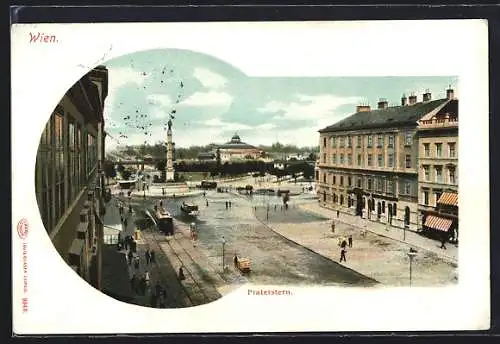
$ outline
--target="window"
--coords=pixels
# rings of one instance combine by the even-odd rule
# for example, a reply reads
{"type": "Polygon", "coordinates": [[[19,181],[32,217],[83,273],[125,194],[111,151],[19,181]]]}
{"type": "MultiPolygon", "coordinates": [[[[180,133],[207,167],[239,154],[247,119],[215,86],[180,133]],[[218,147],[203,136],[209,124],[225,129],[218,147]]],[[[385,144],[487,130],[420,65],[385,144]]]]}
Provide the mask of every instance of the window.
{"type": "Polygon", "coordinates": [[[357,148],[360,148],[362,143],[362,137],[363,136],[359,135],[357,137],[357,148]]]}
{"type": "Polygon", "coordinates": [[[333,183],[335,186],[336,182],[336,177],[334,174],[333,179],[333,183]]]}
{"type": "Polygon", "coordinates": [[[345,147],[345,137],[341,137],[340,140],[340,147],[345,147]]]}
{"type": "Polygon", "coordinates": [[[384,167],[384,161],[383,156],[384,155],[380,154],[378,156],[378,167],[384,167]]]}
{"type": "Polygon", "coordinates": [[[390,153],[389,155],[388,153],[388,167],[392,167],[390,168],[394,167],[394,154],[390,153]]]}
{"type": "Polygon", "coordinates": [[[331,136],[331,140],[332,148],[336,148],[337,143],[337,139],[334,135],[332,138],[331,136]]]}
{"type": "Polygon", "coordinates": [[[441,191],[437,191],[436,193],[435,191],[435,206],[437,206],[437,201],[438,203],[440,196],[441,198],[442,193],[441,191]]]}
{"type": "Polygon", "coordinates": [[[340,186],[343,186],[344,182],[343,184],[344,180],[343,182],[343,176],[340,176],[340,186]]]}
{"type": "Polygon", "coordinates": [[[406,168],[411,168],[412,166],[411,155],[407,155],[409,154],[405,155],[405,164],[406,168]]]}
{"type": "Polygon", "coordinates": [[[437,143],[435,144],[436,148],[436,156],[438,157],[442,157],[442,143],[437,143]]]}
{"type": "Polygon", "coordinates": [[[362,180],[363,179],[359,178],[357,180],[357,187],[360,188],[362,187],[362,180]]]}
{"type": "Polygon", "coordinates": [[[323,139],[323,147],[325,147],[325,149],[327,145],[327,141],[326,137],[324,138],[323,139]]]}
{"type": "Polygon", "coordinates": [[[405,146],[411,146],[413,142],[413,133],[410,131],[406,131],[404,135],[405,135],[405,146]]]}
{"type": "Polygon", "coordinates": [[[454,185],[456,184],[455,169],[453,168],[449,168],[449,183],[454,185]]]}
{"type": "Polygon", "coordinates": [[[424,150],[424,155],[425,157],[429,157],[430,155],[430,145],[429,143],[425,143],[423,144],[424,150]]]}
{"type": "Polygon", "coordinates": [[[349,175],[348,180],[348,186],[350,187],[352,184],[352,179],[349,175]]]}
{"type": "Polygon", "coordinates": [[[410,195],[411,193],[411,184],[407,182],[405,182],[404,185],[404,192],[406,195],[410,195]]]}
{"type": "Polygon", "coordinates": [[[368,154],[368,159],[367,164],[368,166],[372,166],[372,154],[368,154]]]}
{"type": "Polygon", "coordinates": [[[361,154],[358,154],[357,157],[357,165],[360,166],[361,166],[362,157],[361,154]]]}
{"type": "Polygon", "coordinates": [[[319,171],[314,171],[316,172],[315,175],[315,180],[318,181],[319,181],[319,171]]]}
{"type": "Polygon", "coordinates": [[[393,135],[389,135],[388,140],[388,147],[392,148],[393,146],[394,148],[394,137],[393,135]]]}
{"type": "Polygon", "coordinates": [[[423,191],[423,201],[424,205],[429,205],[429,192],[427,191],[423,191]]]}
{"type": "Polygon", "coordinates": [[[456,156],[456,143],[450,143],[448,144],[449,156],[451,158],[455,158],[456,156]]]}
{"type": "Polygon", "coordinates": [[[373,143],[373,137],[374,136],[370,135],[368,137],[368,142],[367,147],[370,148],[372,147],[373,143]]]}
{"type": "Polygon", "coordinates": [[[348,162],[347,160],[348,165],[352,165],[352,154],[348,154],[347,158],[348,162]]]}
{"type": "Polygon", "coordinates": [[[326,177],[326,173],[324,173],[323,176],[323,183],[326,183],[327,182],[326,177]]]}
{"type": "Polygon", "coordinates": [[[376,181],[376,187],[378,192],[383,192],[383,179],[379,178],[377,178],[376,181]]]}
{"type": "Polygon", "coordinates": [[[390,180],[388,180],[387,183],[387,193],[390,194],[394,194],[394,182],[390,180]]]}
{"type": "Polygon", "coordinates": [[[424,174],[424,180],[426,181],[430,181],[430,171],[429,166],[423,166],[424,174]]]}
{"type": "Polygon", "coordinates": [[[352,146],[352,139],[349,135],[347,138],[347,148],[351,148],[352,146]]]}
{"type": "Polygon", "coordinates": [[[379,135],[377,141],[377,147],[382,148],[384,147],[384,137],[381,135],[379,135]]]}
{"type": "Polygon", "coordinates": [[[367,188],[368,190],[372,190],[372,179],[370,178],[368,178],[367,183],[367,188]]]}
{"type": "Polygon", "coordinates": [[[344,163],[344,154],[340,154],[340,164],[343,165],[344,163]]]}
{"type": "Polygon", "coordinates": [[[435,169],[436,174],[435,177],[435,181],[439,183],[441,183],[443,182],[442,173],[442,167],[440,166],[436,166],[435,169]]]}
{"type": "Polygon", "coordinates": [[[333,154],[332,157],[332,164],[336,164],[337,162],[337,158],[336,154],[333,154]]]}
{"type": "Polygon", "coordinates": [[[326,163],[326,153],[324,153],[323,156],[323,163],[326,163]]]}

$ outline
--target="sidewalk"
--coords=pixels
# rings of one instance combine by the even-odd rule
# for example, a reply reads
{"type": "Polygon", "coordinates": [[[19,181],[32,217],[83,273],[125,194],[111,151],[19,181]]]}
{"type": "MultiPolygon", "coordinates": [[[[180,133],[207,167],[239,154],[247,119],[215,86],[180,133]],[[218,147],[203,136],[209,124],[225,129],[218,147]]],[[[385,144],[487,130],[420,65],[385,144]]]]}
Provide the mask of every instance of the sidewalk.
{"type": "Polygon", "coordinates": [[[341,222],[373,233],[385,237],[413,246],[418,249],[422,250],[426,250],[434,253],[438,256],[451,262],[458,263],[458,247],[453,244],[447,243],[446,246],[446,250],[440,248],[440,242],[430,239],[408,230],[407,229],[405,234],[403,229],[384,225],[386,224],[379,223],[341,212],[339,218],[337,218],[335,210],[320,207],[318,203],[307,203],[298,205],[301,209],[315,213],[335,220],[336,223],[341,222]]]}

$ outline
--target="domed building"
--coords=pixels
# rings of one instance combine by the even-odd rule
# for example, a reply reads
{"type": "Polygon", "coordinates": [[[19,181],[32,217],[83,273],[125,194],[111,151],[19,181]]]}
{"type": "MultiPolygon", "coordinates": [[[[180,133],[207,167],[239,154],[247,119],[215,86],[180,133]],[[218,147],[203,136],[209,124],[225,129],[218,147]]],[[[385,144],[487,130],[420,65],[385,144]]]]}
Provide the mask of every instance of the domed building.
{"type": "Polygon", "coordinates": [[[222,145],[218,146],[220,153],[221,161],[243,160],[250,159],[259,159],[264,151],[242,141],[239,135],[236,132],[231,139],[231,140],[222,145]]]}

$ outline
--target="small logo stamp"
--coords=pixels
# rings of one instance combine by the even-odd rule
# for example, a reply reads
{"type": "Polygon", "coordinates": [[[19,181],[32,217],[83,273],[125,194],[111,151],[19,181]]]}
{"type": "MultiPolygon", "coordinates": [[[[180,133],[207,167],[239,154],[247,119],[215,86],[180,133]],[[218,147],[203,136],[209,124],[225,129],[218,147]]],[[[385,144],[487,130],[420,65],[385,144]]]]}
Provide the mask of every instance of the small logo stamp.
{"type": "Polygon", "coordinates": [[[18,234],[21,239],[26,239],[27,236],[29,231],[29,225],[27,219],[23,218],[18,222],[17,229],[18,234]]]}

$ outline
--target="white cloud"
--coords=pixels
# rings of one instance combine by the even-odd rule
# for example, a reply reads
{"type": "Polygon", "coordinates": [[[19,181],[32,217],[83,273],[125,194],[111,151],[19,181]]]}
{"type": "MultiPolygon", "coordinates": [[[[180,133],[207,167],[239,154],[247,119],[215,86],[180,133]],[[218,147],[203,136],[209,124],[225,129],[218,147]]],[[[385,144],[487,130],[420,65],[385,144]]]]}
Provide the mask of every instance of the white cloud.
{"type": "Polygon", "coordinates": [[[144,83],[145,77],[140,72],[133,69],[129,67],[120,67],[114,68],[108,67],[108,95],[105,101],[105,106],[103,111],[103,115],[106,121],[110,119],[110,115],[109,111],[113,108],[116,96],[120,88],[130,83],[135,84],[140,86],[144,83]]]}
{"type": "Polygon", "coordinates": [[[194,77],[198,79],[205,88],[214,89],[219,89],[224,87],[227,83],[227,79],[220,75],[206,68],[199,67],[195,68],[193,73],[194,77]]]}
{"type": "Polygon", "coordinates": [[[149,104],[155,105],[169,109],[171,108],[173,104],[172,100],[170,96],[165,94],[148,94],[147,99],[149,104]]]}
{"type": "Polygon", "coordinates": [[[206,92],[196,92],[186,99],[178,105],[185,106],[216,106],[229,107],[233,99],[232,96],[227,93],[218,91],[210,91],[206,92]]]}
{"type": "Polygon", "coordinates": [[[245,124],[233,122],[224,122],[219,119],[221,118],[212,118],[212,119],[202,122],[198,122],[205,126],[212,127],[220,128],[226,130],[242,130],[251,129],[253,128],[245,124]]]}
{"type": "Polygon", "coordinates": [[[265,123],[258,125],[256,128],[256,129],[261,130],[270,130],[276,128],[276,125],[271,123],[265,123]]]}
{"type": "Polygon", "coordinates": [[[332,116],[335,116],[335,110],[339,107],[345,105],[356,104],[362,99],[359,97],[343,97],[327,94],[313,96],[309,95],[298,94],[297,97],[298,101],[291,102],[271,101],[264,105],[264,107],[259,108],[258,111],[264,113],[274,113],[278,114],[273,118],[280,119],[296,120],[311,119],[320,120],[328,117],[331,122],[332,116]]]}

